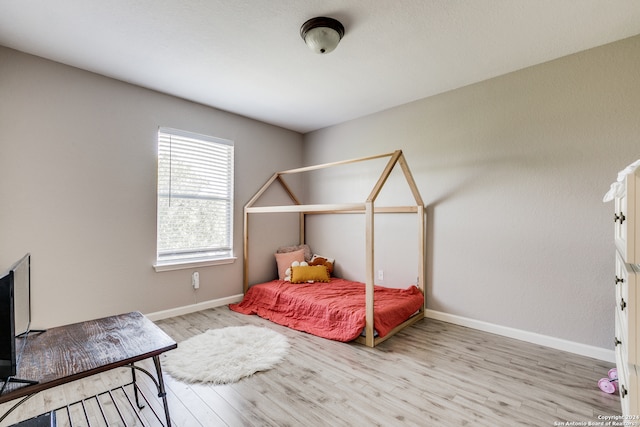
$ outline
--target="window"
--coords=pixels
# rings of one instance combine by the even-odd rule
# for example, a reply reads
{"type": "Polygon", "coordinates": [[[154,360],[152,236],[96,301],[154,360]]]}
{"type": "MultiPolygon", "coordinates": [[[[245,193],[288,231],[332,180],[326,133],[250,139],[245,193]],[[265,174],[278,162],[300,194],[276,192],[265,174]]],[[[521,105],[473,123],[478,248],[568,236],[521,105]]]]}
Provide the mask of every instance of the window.
{"type": "Polygon", "coordinates": [[[233,260],[232,242],[233,214],[233,158],[234,150],[232,141],[161,127],[158,132],[158,177],[157,200],[157,250],[156,271],[191,267],[195,265],[215,264],[233,260]]]}

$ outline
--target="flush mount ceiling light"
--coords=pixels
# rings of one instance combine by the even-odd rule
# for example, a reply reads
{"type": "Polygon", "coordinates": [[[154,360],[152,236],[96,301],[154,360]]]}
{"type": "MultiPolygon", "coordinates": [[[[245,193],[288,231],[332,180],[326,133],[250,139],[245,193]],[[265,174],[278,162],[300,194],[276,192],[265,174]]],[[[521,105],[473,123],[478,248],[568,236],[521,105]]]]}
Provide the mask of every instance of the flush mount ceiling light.
{"type": "Polygon", "coordinates": [[[307,20],[302,26],[300,30],[301,36],[310,49],[316,53],[323,54],[328,53],[334,50],[344,35],[344,27],[340,22],[332,18],[326,17],[318,17],[307,20]]]}

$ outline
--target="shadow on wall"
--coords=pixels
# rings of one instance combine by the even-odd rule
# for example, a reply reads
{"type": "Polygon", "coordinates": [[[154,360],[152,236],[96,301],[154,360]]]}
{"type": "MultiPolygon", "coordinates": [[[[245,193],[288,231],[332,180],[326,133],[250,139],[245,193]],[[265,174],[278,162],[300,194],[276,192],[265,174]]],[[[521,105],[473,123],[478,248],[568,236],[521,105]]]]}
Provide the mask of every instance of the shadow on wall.
{"type": "MultiPolygon", "coordinates": [[[[530,157],[518,156],[497,156],[492,158],[472,159],[454,164],[441,165],[434,167],[428,167],[428,177],[417,177],[419,182],[427,182],[426,187],[431,189],[425,198],[425,212],[427,216],[426,226],[425,275],[427,298],[427,307],[431,308],[440,304],[430,304],[433,296],[435,232],[437,221],[437,208],[449,201],[454,200],[466,194],[472,194],[483,188],[494,187],[502,182],[505,171],[516,169],[520,171],[524,168],[534,168],[535,161],[530,157]],[[428,200],[435,193],[435,198],[428,200]]],[[[473,211],[467,214],[473,215],[473,211]]]]}

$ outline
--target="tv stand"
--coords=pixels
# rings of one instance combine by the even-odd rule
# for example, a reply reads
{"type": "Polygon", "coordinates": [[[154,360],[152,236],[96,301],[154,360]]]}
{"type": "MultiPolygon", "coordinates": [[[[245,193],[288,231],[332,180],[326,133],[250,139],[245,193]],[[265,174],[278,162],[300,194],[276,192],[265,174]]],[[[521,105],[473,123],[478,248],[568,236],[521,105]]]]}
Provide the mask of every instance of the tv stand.
{"type": "Polygon", "coordinates": [[[38,381],[32,380],[23,379],[12,377],[5,379],[2,388],[0,388],[0,395],[3,393],[9,383],[13,383],[26,384],[33,385],[38,384],[38,381]]]}
{"type": "MultiPolygon", "coordinates": [[[[4,378],[2,379],[3,383],[2,387],[0,389],[0,395],[3,394],[8,384],[11,383],[26,384],[33,385],[38,383],[38,381],[18,378],[11,376],[13,377],[4,378]]],[[[15,339],[27,339],[30,334],[36,333],[39,334],[47,331],[44,329],[31,329],[27,331],[17,335],[15,339]]],[[[26,342],[23,341],[18,352],[20,356],[25,346],[26,342]]]]}
{"type": "MultiPolygon", "coordinates": [[[[0,417],[0,423],[21,404],[39,392],[113,369],[123,367],[131,370],[132,381],[120,387],[132,386],[135,397],[135,404],[139,409],[143,408],[138,399],[139,393],[146,399],[136,384],[136,371],[144,373],[152,379],[162,400],[166,424],[156,415],[159,423],[167,426],[171,425],[166,395],[159,356],[166,351],[177,348],[177,343],[156,325],[139,312],[125,314],[48,329],[46,333],[33,336],[26,341],[18,367],[17,375],[22,377],[27,376],[39,379],[35,382],[9,381],[0,395],[0,403],[17,400],[16,404],[0,417]],[[155,377],[149,372],[135,365],[135,363],[152,357],[155,370],[155,377]]],[[[97,397],[90,396],[80,402],[97,397]]],[[[100,394],[111,394],[107,391],[100,394]]]]}
{"type": "Polygon", "coordinates": [[[42,333],[46,332],[46,329],[31,329],[27,331],[17,335],[16,338],[28,338],[29,335],[33,333],[42,333]]]}

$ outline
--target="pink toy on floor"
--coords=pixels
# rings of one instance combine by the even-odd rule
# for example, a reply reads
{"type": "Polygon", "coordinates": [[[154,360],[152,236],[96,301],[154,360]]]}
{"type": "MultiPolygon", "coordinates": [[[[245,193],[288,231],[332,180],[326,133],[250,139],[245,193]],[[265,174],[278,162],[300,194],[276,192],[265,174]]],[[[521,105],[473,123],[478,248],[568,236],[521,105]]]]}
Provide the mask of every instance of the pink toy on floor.
{"type": "Polygon", "coordinates": [[[603,378],[598,381],[598,387],[603,391],[609,394],[612,394],[616,392],[618,387],[618,376],[616,368],[613,368],[608,371],[608,378],[603,378]]]}

